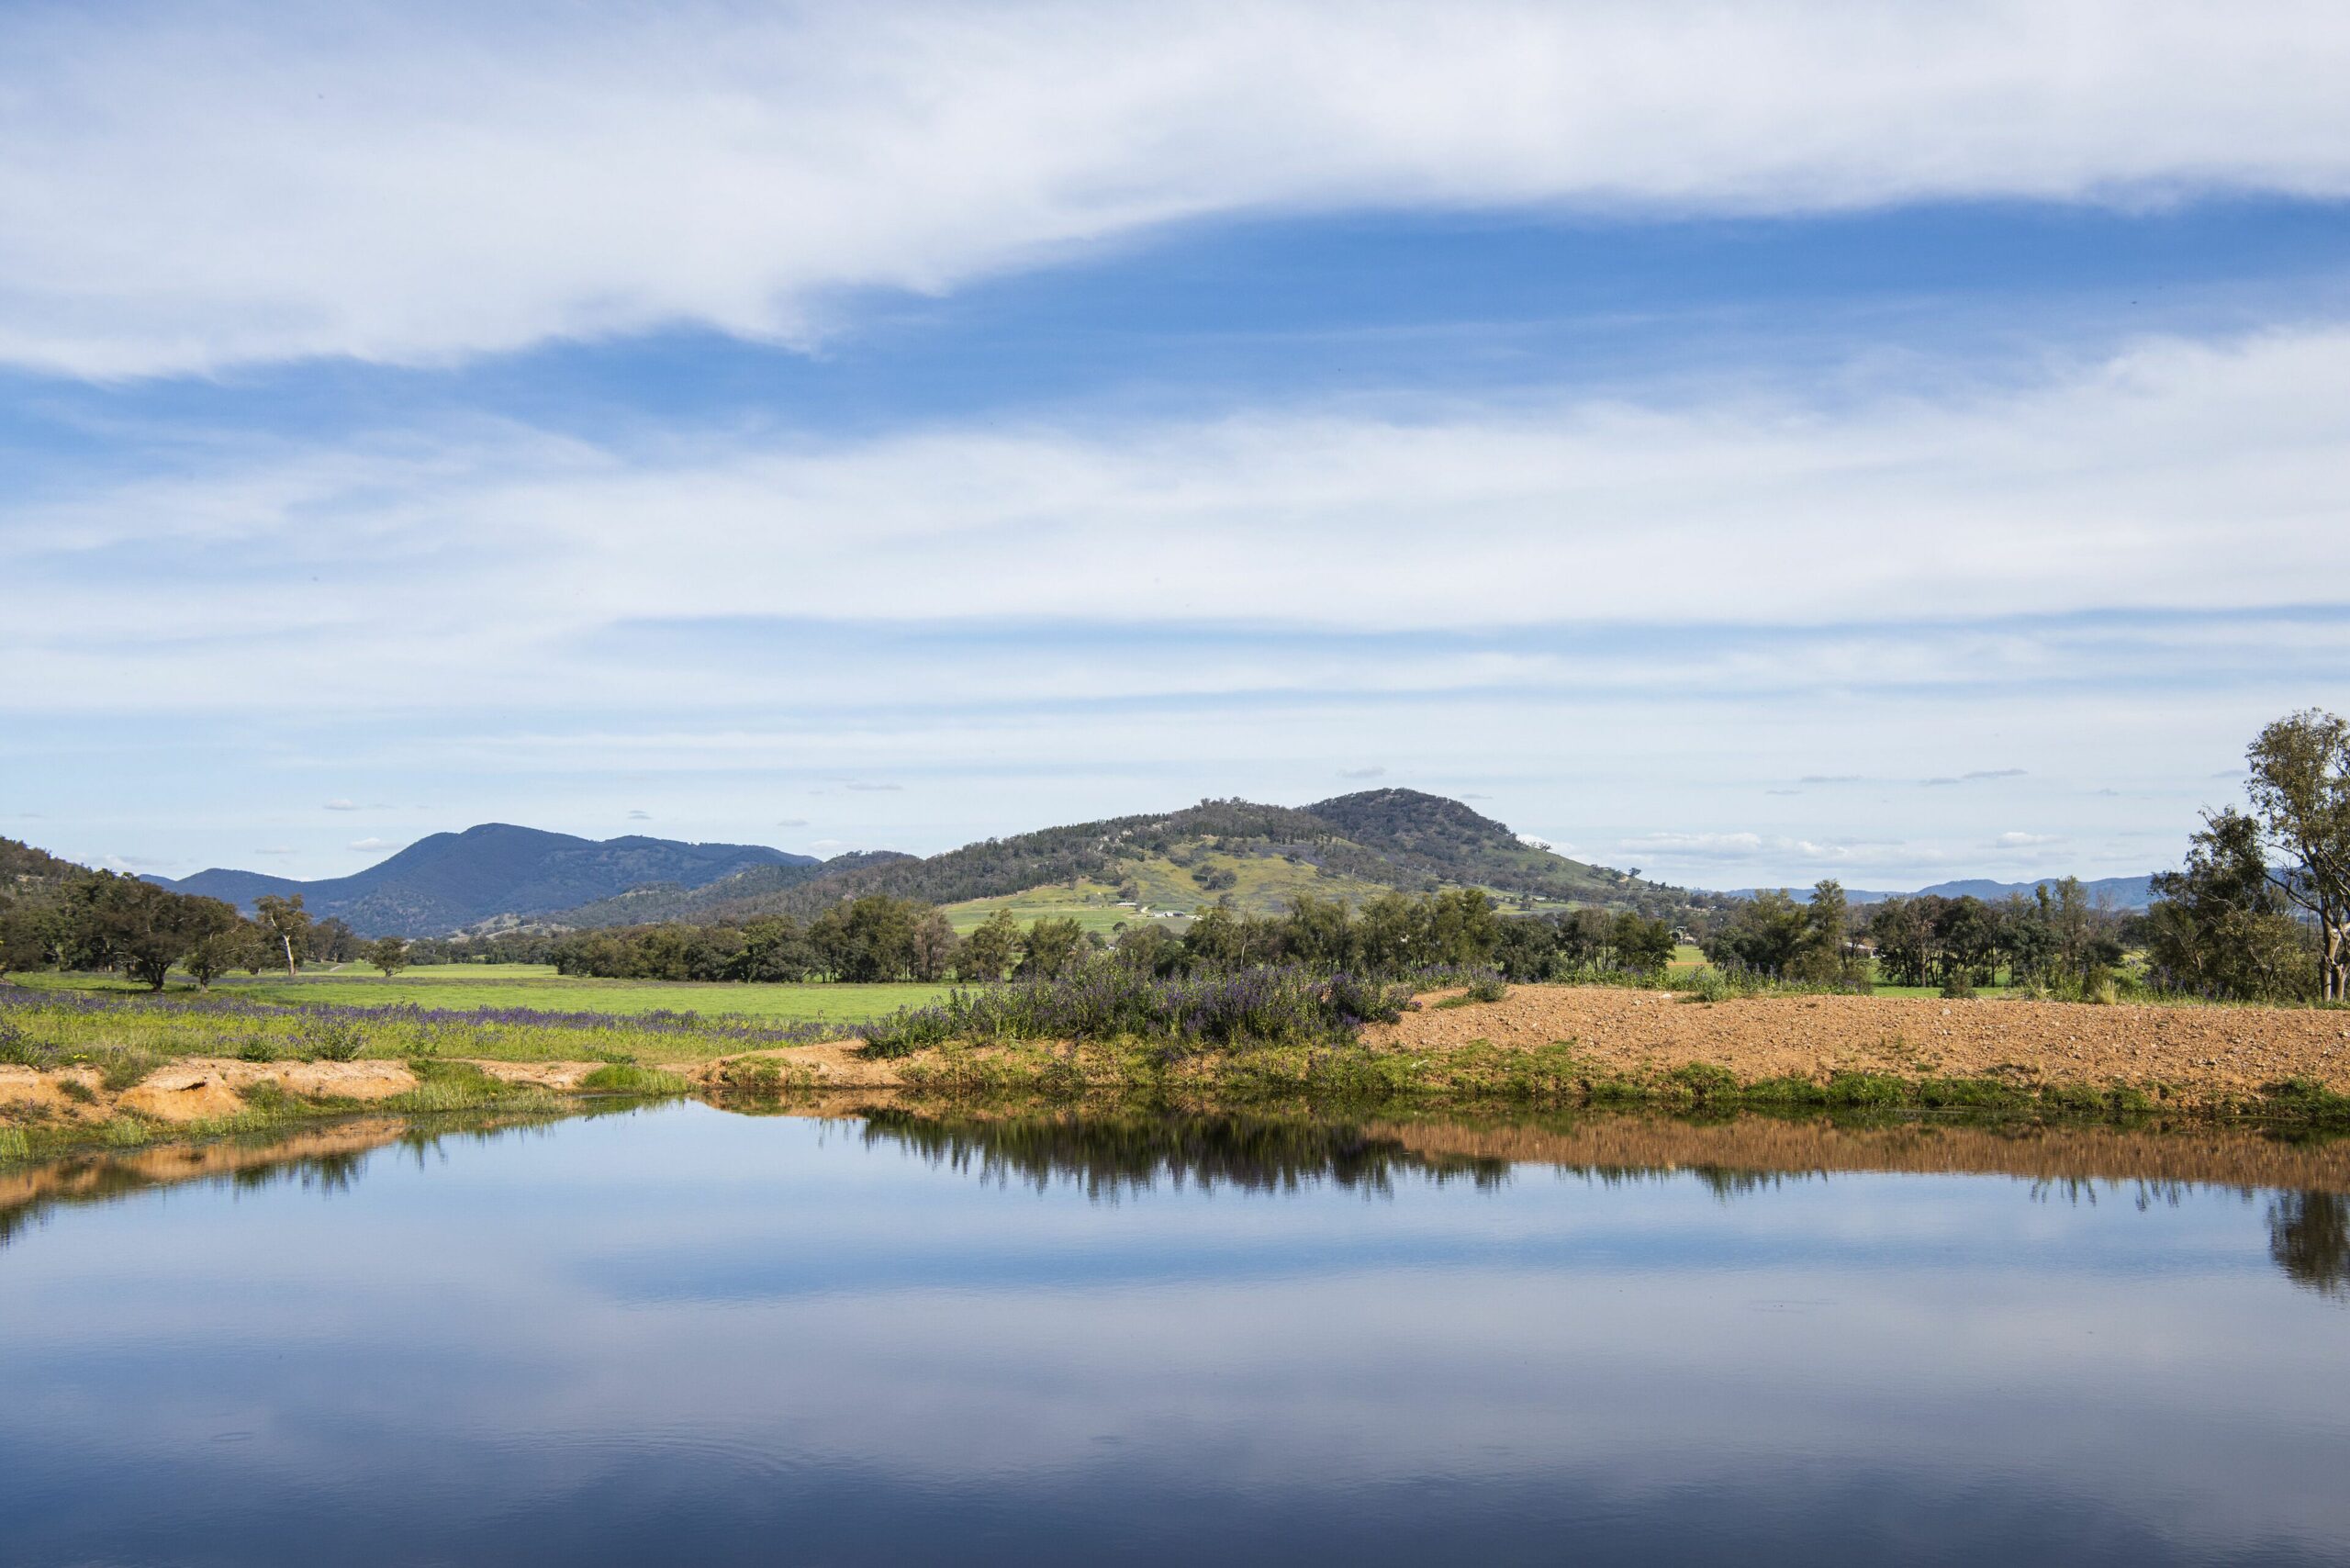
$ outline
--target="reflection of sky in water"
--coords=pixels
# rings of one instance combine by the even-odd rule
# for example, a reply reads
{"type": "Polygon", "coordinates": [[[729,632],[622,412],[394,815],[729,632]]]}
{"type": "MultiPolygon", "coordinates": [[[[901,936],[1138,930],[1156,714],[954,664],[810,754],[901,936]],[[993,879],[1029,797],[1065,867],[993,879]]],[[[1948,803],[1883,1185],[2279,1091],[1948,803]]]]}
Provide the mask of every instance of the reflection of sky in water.
{"type": "Polygon", "coordinates": [[[986,1182],[846,1126],[675,1106],[413,1155],[378,1151],[347,1189],[187,1187],[58,1211],[0,1252],[0,1557],[11,1562],[878,1561],[1059,1557],[1557,1560],[1583,1555],[1738,1561],[2311,1559],[2350,1557],[2350,1310],[2290,1282],[2270,1258],[2266,1200],[2197,1188],[2142,1208],[2126,1190],[2077,1203],[2010,1178],[1834,1175],[1721,1198],[1690,1175],[1609,1183],[1527,1166],[1497,1186],[1393,1172],[1384,1193],[1313,1182],[1283,1194],[1162,1185],[1101,1204],[1073,1183],[986,1182]]]}

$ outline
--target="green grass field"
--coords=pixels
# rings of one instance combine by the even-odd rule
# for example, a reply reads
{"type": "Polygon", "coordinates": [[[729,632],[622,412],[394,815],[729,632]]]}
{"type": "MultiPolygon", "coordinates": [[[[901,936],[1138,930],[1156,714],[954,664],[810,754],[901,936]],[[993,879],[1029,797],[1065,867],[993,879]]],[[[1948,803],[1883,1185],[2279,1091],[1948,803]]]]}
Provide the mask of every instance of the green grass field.
{"type": "MultiPolygon", "coordinates": [[[[856,1022],[935,999],[950,988],[926,984],[756,984],[612,980],[561,977],[548,967],[452,965],[412,969],[388,980],[373,971],[307,974],[297,979],[238,977],[215,982],[213,993],[266,1003],[323,1003],[360,1006],[413,1003],[423,1007],[457,1009],[513,1007],[625,1015],[666,1011],[777,1020],[856,1022]]],[[[120,993],[146,990],[110,975],[28,973],[14,978],[30,988],[120,993]]],[[[175,993],[194,991],[193,982],[175,979],[169,989],[175,993]]]]}

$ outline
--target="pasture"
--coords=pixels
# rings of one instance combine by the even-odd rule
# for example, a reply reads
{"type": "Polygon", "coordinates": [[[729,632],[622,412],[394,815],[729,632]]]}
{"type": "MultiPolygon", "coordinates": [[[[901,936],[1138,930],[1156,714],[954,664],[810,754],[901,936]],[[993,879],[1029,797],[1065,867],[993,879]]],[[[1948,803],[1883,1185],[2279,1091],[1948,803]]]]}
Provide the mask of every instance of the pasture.
{"type": "MultiPolygon", "coordinates": [[[[935,1000],[950,987],[916,983],[849,984],[833,983],[772,984],[597,980],[557,975],[551,967],[521,965],[447,965],[408,969],[388,979],[366,966],[350,965],[330,972],[309,971],[297,978],[237,976],[214,982],[211,994],[263,1003],[375,1006],[406,1003],[434,1009],[516,1008],[625,1016],[666,1012],[783,1022],[856,1023],[935,1000]]],[[[112,975],[39,973],[16,976],[18,983],[36,989],[143,995],[148,989],[112,975]]],[[[168,990],[173,995],[195,993],[195,982],[175,976],[168,990]]]]}

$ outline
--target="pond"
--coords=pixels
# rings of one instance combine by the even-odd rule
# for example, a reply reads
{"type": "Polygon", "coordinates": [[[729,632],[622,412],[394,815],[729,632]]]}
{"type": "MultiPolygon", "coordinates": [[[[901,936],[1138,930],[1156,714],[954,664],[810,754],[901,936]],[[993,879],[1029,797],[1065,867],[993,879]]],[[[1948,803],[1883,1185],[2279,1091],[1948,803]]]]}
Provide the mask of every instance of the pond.
{"type": "Polygon", "coordinates": [[[0,1174],[0,1551],[7,1563],[1229,1562],[2345,1562],[2350,1542],[2350,1229],[2337,1151],[2210,1137],[2042,1137],[1592,1119],[1544,1128],[1084,1116],[750,1115],[683,1102],[524,1127],[408,1137],[364,1125],[311,1132],[275,1149],[211,1150],[0,1174]]]}

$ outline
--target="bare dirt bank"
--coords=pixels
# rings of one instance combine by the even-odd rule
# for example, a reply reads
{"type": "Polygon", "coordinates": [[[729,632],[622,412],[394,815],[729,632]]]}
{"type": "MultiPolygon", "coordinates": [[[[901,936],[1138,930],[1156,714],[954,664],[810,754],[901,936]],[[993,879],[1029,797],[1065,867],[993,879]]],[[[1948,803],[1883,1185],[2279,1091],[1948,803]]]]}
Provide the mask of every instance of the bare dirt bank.
{"type": "MultiPolygon", "coordinates": [[[[46,1070],[0,1065],[0,1111],[58,1123],[104,1124],[122,1113],[172,1126],[212,1122],[245,1112],[256,1089],[339,1110],[396,1099],[419,1090],[421,1080],[407,1063],[386,1060],[254,1062],[229,1058],[193,1057],[175,1059],[154,1069],[135,1083],[117,1091],[107,1089],[98,1069],[84,1067],[46,1070]]],[[[581,1092],[584,1080],[606,1064],[595,1062],[454,1061],[447,1065],[477,1069],[483,1075],[508,1084],[568,1092],[581,1092]]]]}
{"type": "Polygon", "coordinates": [[[1762,996],[1704,1005],[1666,994],[1606,987],[1518,986],[1496,1002],[1420,1010],[1365,1031],[1365,1043],[1377,1049],[1443,1053],[1476,1043],[1528,1047],[1572,1040],[1578,1058],[1634,1077],[1699,1063],[1723,1068],[1746,1082],[1785,1077],[1821,1080],[1835,1072],[1872,1072],[1901,1077],[1987,1078],[2026,1084],[2165,1086],[2199,1098],[2250,1093],[2282,1080],[2309,1079],[2338,1092],[2350,1091],[2350,1012],[2300,1009],[2080,1004],[1997,1000],[1886,999],[1853,996],[1762,996]]]}

